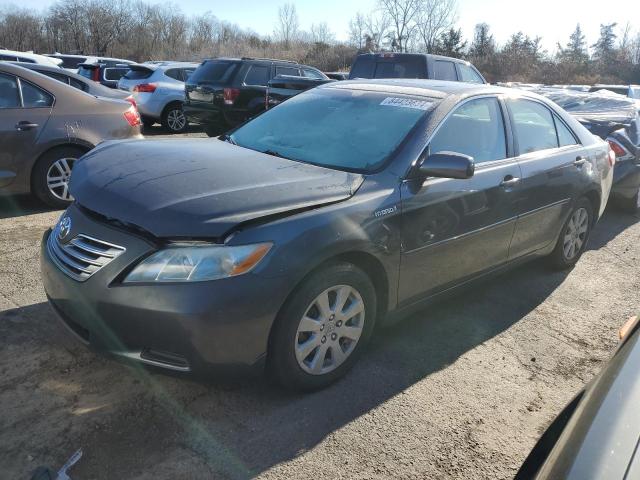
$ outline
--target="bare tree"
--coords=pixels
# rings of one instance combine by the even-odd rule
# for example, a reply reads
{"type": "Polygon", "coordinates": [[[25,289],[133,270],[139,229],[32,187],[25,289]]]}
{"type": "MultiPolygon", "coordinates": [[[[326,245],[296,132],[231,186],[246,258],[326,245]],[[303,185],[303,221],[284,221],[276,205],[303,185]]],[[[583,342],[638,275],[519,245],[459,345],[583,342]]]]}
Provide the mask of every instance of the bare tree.
{"type": "Polygon", "coordinates": [[[419,37],[423,47],[427,53],[434,53],[438,42],[442,35],[454,27],[457,19],[457,7],[456,0],[423,0],[421,7],[417,16],[417,29],[419,37]]]}
{"type": "Polygon", "coordinates": [[[331,44],[334,40],[334,35],[331,31],[326,21],[316,24],[312,24],[310,34],[311,32],[311,41],[315,43],[331,44]]]}
{"type": "Polygon", "coordinates": [[[367,46],[370,50],[375,51],[382,49],[383,42],[389,31],[391,23],[391,20],[389,16],[386,12],[380,10],[370,13],[365,19],[365,24],[366,34],[368,38],[367,46]]]}
{"type": "Polygon", "coordinates": [[[420,12],[423,0],[378,0],[380,9],[389,17],[392,28],[392,48],[400,52],[405,52],[416,28],[416,21],[420,12]]]}
{"type": "Polygon", "coordinates": [[[295,5],[292,3],[287,3],[278,8],[278,18],[274,34],[276,38],[284,44],[285,48],[290,48],[292,40],[296,38],[299,28],[299,21],[295,5]]]}
{"type": "Polygon", "coordinates": [[[357,12],[355,16],[349,22],[349,43],[359,49],[360,49],[364,46],[365,38],[366,22],[365,17],[361,12],[357,12]]]}

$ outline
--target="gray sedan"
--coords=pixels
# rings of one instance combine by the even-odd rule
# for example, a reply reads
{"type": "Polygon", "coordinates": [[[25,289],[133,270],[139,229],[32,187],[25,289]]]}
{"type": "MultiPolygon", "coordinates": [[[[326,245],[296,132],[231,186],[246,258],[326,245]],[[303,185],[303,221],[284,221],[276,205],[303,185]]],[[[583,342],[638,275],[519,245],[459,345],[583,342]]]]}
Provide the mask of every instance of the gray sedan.
{"type": "Polygon", "coordinates": [[[52,207],[64,207],[72,201],[68,186],[69,178],[74,164],[77,159],[103,141],[114,139],[141,138],[139,114],[134,104],[125,100],[97,97],[38,73],[9,63],[1,63],[0,68],[0,194],[33,193],[52,207]]]}

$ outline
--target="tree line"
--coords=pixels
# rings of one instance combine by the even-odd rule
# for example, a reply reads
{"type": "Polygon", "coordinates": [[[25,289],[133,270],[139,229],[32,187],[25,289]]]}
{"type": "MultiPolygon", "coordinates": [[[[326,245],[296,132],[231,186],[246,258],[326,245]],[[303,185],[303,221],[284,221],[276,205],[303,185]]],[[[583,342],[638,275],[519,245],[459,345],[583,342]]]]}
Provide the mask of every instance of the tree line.
{"type": "Polygon", "coordinates": [[[457,24],[457,0],[373,0],[371,12],[357,14],[349,21],[349,40],[338,42],[326,23],[314,23],[307,31],[301,28],[295,3],[280,5],[272,35],[263,35],[218,18],[210,13],[188,16],[174,5],[146,3],[140,0],[57,0],[48,10],[36,11],[15,7],[3,7],[0,12],[0,47],[22,51],[31,50],[41,53],[55,52],[106,55],[138,61],[167,59],[196,61],[217,56],[251,56],[289,59],[316,66],[326,71],[347,70],[356,54],[373,51],[418,52],[439,54],[467,59],[476,65],[489,81],[517,81],[541,83],[640,83],[640,33],[614,23],[601,25],[599,38],[588,41],[578,24],[564,45],[558,45],[555,52],[550,53],[542,47],[542,38],[516,32],[502,45],[496,41],[487,22],[476,25],[473,38],[466,40],[457,24]]]}

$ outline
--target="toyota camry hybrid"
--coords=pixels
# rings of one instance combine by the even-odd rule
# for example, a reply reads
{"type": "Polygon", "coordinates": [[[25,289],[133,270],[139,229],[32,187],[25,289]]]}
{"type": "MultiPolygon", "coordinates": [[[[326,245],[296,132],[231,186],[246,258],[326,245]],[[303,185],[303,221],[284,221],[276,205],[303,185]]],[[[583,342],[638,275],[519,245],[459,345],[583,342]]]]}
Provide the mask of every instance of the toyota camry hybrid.
{"type": "Polygon", "coordinates": [[[538,95],[490,86],[426,80],[356,80],[326,84],[298,95],[219,138],[206,139],[106,142],[77,161],[69,187],[75,200],[42,240],[42,277],[51,304],[69,330],[93,348],[137,362],[181,372],[208,372],[224,369],[266,369],[285,387],[302,390],[322,388],[346,373],[357,360],[376,326],[393,320],[470,281],[531,258],[546,256],[557,269],[571,267],[585,250],[590,231],[604,210],[610,191],[615,157],[607,146],[556,105],[538,95]]]}

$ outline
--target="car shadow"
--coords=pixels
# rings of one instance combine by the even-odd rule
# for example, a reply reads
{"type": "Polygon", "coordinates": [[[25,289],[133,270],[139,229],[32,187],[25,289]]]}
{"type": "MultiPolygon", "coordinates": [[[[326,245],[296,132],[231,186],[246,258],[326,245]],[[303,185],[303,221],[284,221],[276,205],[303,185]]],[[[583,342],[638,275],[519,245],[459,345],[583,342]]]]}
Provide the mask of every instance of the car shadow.
{"type": "Polygon", "coordinates": [[[56,210],[43,203],[35,197],[30,195],[14,195],[10,196],[0,196],[0,218],[10,218],[34,214],[47,212],[56,210]]]}
{"type": "Polygon", "coordinates": [[[597,250],[604,246],[611,240],[630,227],[640,221],[640,213],[632,214],[626,213],[614,207],[608,207],[593,231],[589,239],[587,247],[588,250],[597,250]]]}
{"type": "MultiPolygon", "coordinates": [[[[6,449],[5,455],[23,455],[41,423],[48,425],[49,434],[58,446],[57,461],[62,462],[64,454],[82,445],[86,457],[73,469],[78,478],[104,478],[104,465],[109,465],[110,478],[126,478],[152,464],[159,464],[180,448],[216,478],[248,479],[311,450],[333,433],[403,392],[418,382],[452,364],[464,354],[508,329],[545,301],[566,279],[568,272],[551,272],[542,261],[535,261],[465,290],[455,297],[430,306],[392,327],[378,330],[357,366],[343,379],[326,389],[312,394],[293,394],[273,386],[265,379],[245,379],[234,382],[199,382],[155,373],[136,367],[123,367],[115,362],[101,359],[77,343],[69,344],[46,302],[0,312],[0,346],[39,350],[39,359],[32,371],[23,371],[20,378],[56,385],[56,390],[38,401],[38,407],[50,412],[51,418],[15,421],[27,439],[19,445],[22,450],[6,449]],[[69,413],[80,410],[73,402],[84,391],[89,392],[95,404],[112,404],[113,411],[107,416],[99,410],[88,410],[80,416],[69,413]],[[73,374],[60,374],[68,368],[63,360],[65,352],[70,352],[78,365],[70,367],[73,374]],[[60,399],[66,390],[72,392],[67,400],[60,399]],[[38,369],[44,369],[48,378],[42,379],[38,369]]],[[[639,219],[612,212],[604,217],[593,233],[591,249],[604,244],[639,219]]],[[[16,375],[9,364],[0,376],[0,385],[6,385],[6,375],[16,375]]],[[[45,389],[38,388],[33,395],[42,395],[45,389]]],[[[13,434],[7,430],[0,436],[13,434]]]]}

